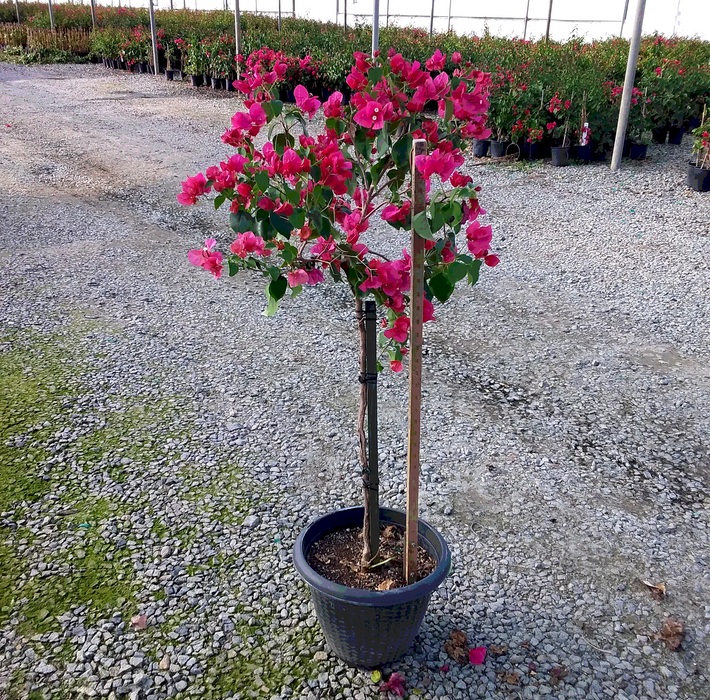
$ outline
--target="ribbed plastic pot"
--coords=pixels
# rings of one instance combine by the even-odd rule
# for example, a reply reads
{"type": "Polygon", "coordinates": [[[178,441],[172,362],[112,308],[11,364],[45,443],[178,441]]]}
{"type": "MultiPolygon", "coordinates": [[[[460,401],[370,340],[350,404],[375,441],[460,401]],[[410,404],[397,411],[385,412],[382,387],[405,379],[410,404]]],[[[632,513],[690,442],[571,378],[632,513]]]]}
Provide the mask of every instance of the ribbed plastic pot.
{"type": "MultiPolygon", "coordinates": [[[[423,620],[430,597],[451,571],[451,557],[447,544],[439,533],[424,521],[419,520],[419,544],[438,562],[435,570],[424,579],[412,585],[386,591],[374,591],[352,588],[330,581],[313,570],[307,562],[308,553],[312,545],[329,532],[346,527],[362,527],[364,507],[354,507],[333,512],[316,520],[302,531],[294,546],[294,564],[301,577],[308,583],[317,617],[329,646],[336,655],[349,665],[362,668],[374,668],[388,663],[404,655],[412,644],[423,620]]],[[[405,513],[396,510],[380,508],[380,523],[405,526],[405,513]]]]}
{"type": "Polygon", "coordinates": [[[490,141],[481,139],[474,139],[473,148],[473,155],[476,157],[484,157],[487,155],[490,145],[490,141]]]}
{"type": "Polygon", "coordinates": [[[698,192],[706,192],[710,191],[710,169],[695,167],[691,167],[688,172],[688,184],[691,189],[698,192]]]}
{"type": "Polygon", "coordinates": [[[685,132],[682,126],[680,127],[675,126],[669,128],[668,133],[668,143],[674,145],[680,145],[682,142],[682,138],[685,132]]]}
{"type": "Polygon", "coordinates": [[[665,144],[667,139],[668,131],[668,127],[660,127],[652,129],[652,138],[655,143],[661,144],[665,144]]]}
{"type": "Polygon", "coordinates": [[[567,166],[569,163],[569,159],[570,147],[551,147],[551,165],[558,167],[567,166]]]}
{"type": "Polygon", "coordinates": [[[629,156],[630,159],[638,160],[645,159],[647,154],[647,148],[648,148],[646,144],[637,144],[633,143],[630,145],[629,156]]]}
{"type": "Polygon", "coordinates": [[[505,156],[508,146],[508,142],[506,142],[491,140],[490,145],[490,153],[491,157],[496,158],[505,156]]]}

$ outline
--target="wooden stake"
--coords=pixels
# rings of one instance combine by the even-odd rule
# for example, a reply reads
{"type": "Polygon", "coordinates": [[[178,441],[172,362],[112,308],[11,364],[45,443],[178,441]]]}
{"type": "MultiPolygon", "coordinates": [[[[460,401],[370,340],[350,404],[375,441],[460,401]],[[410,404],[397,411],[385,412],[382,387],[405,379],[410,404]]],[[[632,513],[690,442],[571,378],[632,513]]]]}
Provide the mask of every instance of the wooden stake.
{"type": "MultiPolygon", "coordinates": [[[[410,339],[408,456],[407,475],[405,553],[404,551],[404,575],[408,584],[416,583],[418,535],[418,507],[420,463],[421,410],[422,343],[424,286],[424,239],[417,234],[412,225],[412,252],[410,304],[411,314],[410,339]]],[[[411,158],[412,202],[412,218],[426,208],[426,195],[425,180],[415,166],[415,158],[419,155],[426,155],[426,139],[414,139],[411,158]]]]}

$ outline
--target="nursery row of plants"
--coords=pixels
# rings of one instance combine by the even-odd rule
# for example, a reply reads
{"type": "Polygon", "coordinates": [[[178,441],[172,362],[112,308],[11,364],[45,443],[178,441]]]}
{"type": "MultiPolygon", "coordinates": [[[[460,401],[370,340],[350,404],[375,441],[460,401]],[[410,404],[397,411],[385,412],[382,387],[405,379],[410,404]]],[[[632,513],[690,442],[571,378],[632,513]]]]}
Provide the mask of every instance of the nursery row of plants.
{"type": "MultiPolygon", "coordinates": [[[[445,57],[445,70],[450,73],[462,62],[491,73],[489,126],[497,143],[517,142],[526,156],[543,155],[551,144],[582,146],[578,155],[586,159],[589,150],[604,154],[613,142],[629,44],[621,38],[589,43],[576,40],[563,43],[530,42],[490,36],[470,37],[451,33],[430,35],[415,28],[385,28],[381,30],[381,47],[394,49],[409,59],[424,63],[438,48],[445,57]]],[[[642,43],[628,133],[633,145],[646,144],[652,135],[659,141],[678,141],[685,129],[696,127],[710,92],[710,43],[694,39],[668,39],[650,35],[642,43]]],[[[281,86],[285,99],[298,83],[321,96],[340,89],[347,97],[352,89],[347,80],[355,50],[367,52],[372,38],[368,26],[349,28],[303,19],[283,18],[281,33],[274,19],[245,13],[242,17],[243,53],[245,57],[265,46],[282,51],[290,67],[281,86]]],[[[235,56],[233,13],[224,11],[208,12],[177,10],[156,12],[158,30],[161,68],[228,86],[241,70],[235,56]]],[[[99,29],[92,34],[88,54],[95,59],[105,59],[117,67],[154,70],[147,9],[97,7],[99,29]]],[[[50,26],[45,4],[22,3],[20,7],[23,25],[0,31],[0,43],[23,46],[23,34],[50,26]]],[[[65,30],[91,29],[91,15],[87,5],[58,5],[55,9],[55,25],[65,30]]],[[[0,20],[11,22],[15,15],[14,3],[0,4],[0,20]]],[[[77,32],[77,54],[87,54],[86,40],[77,32]]]]}

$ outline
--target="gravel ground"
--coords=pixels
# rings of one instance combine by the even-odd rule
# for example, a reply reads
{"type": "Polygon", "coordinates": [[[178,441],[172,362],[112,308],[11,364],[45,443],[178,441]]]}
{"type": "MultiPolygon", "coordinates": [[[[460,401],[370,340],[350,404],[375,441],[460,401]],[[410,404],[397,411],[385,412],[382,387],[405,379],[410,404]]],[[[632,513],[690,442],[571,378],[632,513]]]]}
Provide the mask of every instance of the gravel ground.
{"type": "MultiPolygon", "coordinates": [[[[359,501],[354,423],[357,394],[354,314],[345,291],[328,284],[308,290],[270,320],[259,314],[265,302],[261,281],[247,276],[217,281],[187,263],[185,252],[210,234],[227,243],[224,214],[175,203],[180,180],[220,160],[226,152],[218,137],[239,103],[232,97],[93,66],[0,67],[0,385],[4,418],[0,458],[0,698],[375,698],[379,694],[368,673],[346,668],[327,651],[303,585],[292,570],[290,550],[300,529],[320,513],[359,501]]],[[[422,513],[451,543],[454,571],[434,598],[412,653],[391,669],[403,673],[412,696],[431,698],[710,699],[710,499],[708,443],[710,407],[710,196],[687,191],[684,184],[690,145],[651,147],[649,160],[612,175],[604,164],[553,170],[548,164],[473,167],[502,260],[474,289],[459,290],[426,331],[422,513]],[[443,645],[453,627],[465,630],[472,646],[498,646],[482,666],[448,664],[443,645]],[[677,652],[656,637],[668,616],[685,624],[685,636],[677,652]],[[640,580],[666,585],[666,599],[656,601],[640,580]]],[[[385,373],[380,380],[382,501],[397,508],[404,504],[406,378],[385,373]]],[[[386,232],[392,251],[406,242],[386,232]]]]}

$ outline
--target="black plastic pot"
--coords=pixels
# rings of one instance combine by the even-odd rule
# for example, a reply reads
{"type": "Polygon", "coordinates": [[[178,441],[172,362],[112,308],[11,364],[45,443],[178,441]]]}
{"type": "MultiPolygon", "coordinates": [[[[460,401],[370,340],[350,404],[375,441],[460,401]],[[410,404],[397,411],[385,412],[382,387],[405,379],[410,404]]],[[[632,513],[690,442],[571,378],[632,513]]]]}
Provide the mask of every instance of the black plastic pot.
{"type": "Polygon", "coordinates": [[[233,84],[234,82],[234,78],[235,77],[231,76],[225,79],[225,89],[228,91],[232,92],[236,90],[233,84]]]}
{"type": "Polygon", "coordinates": [[[696,129],[700,125],[701,121],[699,117],[693,117],[688,120],[688,131],[692,131],[696,129]]]}
{"type": "Polygon", "coordinates": [[[182,70],[174,69],[173,70],[173,79],[176,81],[181,81],[183,78],[182,70]]]}
{"type": "Polygon", "coordinates": [[[201,74],[199,75],[191,75],[190,77],[191,81],[191,85],[194,87],[198,87],[202,85],[202,76],[201,74]]]}
{"type": "Polygon", "coordinates": [[[645,144],[639,144],[631,143],[629,153],[629,158],[634,160],[638,160],[645,159],[647,154],[647,150],[648,146],[645,144]]]}
{"type": "Polygon", "coordinates": [[[542,148],[540,142],[530,142],[526,140],[520,142],[518,146],[521,159],[528,160],[538,160],[541,156],[542,148]]]}
{"type": "Polygon", "coordinates": [[[496,158],[502,157],[506,155],[507,148],[509,144],[506,142],[491,140],[490,143],[490,153],[491,157],[496,158]]]}
{"type": "Polygon", "coordinates": [[[165,73],[166,77],[166,80],[171,81],[173,81],[173,71],[168,69],[166,69],[165,73]]]}
{"type": "Polygon", "coordinates": [[[142,73],[147,73],[148,67],[147,63],[143,62],[138,63],[139,68],[139,72],[142,73]]]}
{"type": "Polygon", "coordinates": [[[222,89],[222,78],[212,77],[211,80],[211,85],[214,90],[222,89]]]}
{"type": "Polygon", "coordinates": [[[683,127],[674,126],[669,128],[668,133],[668,143],[675,145],[680,145],[682,141],[683,134],[685,133],[683,127]]]}
{"type": "Polygon", "coordinates": [[[211,76],[207,74],[203,74],[202,79],[203,77],[203,84],[207,87],[209,87],[211,83],[211,76]]]}
{"type": "MultiPolygon", "coordinates": [[[[447,576],[451,567],[451,557],[447,544],[438,532],[425,522],[419,520],[419,543],[438,561],[435,570],[424,579],[412,585],[386,591],[374,591],[352,588],[329,581],[315,572],[306,561],[310,547],[327,533],[345,527],[362,526],[364,509],[356,507],[336,511],[317,519],[302,531],[295,544],[293,554],[295,568],[309,586],[315,611],[329,646],[337,656],[350,665],[363,668],[374,668],[390,662],[404,655],[412,644],[422,622],[431,595],[447,576]]],[[[405,526],[405,513],[396,510],[380,508],[380,523],[405,526]]]]}
{"type": "Polygon", "coordinates": [[[584,146],[580,145],[576,145],[573,150],[573,158],[580,161],[585,162],[591,162],[593,158],[593,147],[590,143],[584,146]]]}
{"type": "Polygon", "coordinates": [[[710,191],[710,169],[695,167],[695,164],[691,162],[689,166],[687,181],[689,187],[693,190],[699,192],[706,192],[710,191]]]}
{"type": "Polygon", "coordinates": [[[557,146],[551,148],[551,162],[553,166],[560,167],[567,166],[569,163],[570,147],[557,146]]]}
{"type": "Polygon", "coordinates": [[[490,145],[490,140],[474,139],[473,148],[473,155],[476,157],[484,157],[487,155],[490,145]]]}
{"type": "Polygon", "coordinates": [[[656,143],[661,144],[665,144],[668,134],[668,127],[660,127],[652,129],[652,140],[656,143]]]}

